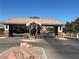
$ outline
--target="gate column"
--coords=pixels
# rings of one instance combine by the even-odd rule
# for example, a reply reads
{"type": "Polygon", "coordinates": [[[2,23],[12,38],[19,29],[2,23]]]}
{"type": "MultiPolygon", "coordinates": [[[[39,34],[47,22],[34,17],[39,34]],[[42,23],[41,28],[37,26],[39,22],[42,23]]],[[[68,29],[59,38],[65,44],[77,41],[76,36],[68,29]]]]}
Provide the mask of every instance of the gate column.
{"type": "Polygon", "coordinates": [[[13,24],[9,25],[9,36],[12,37],[13,35],[13,25],[11,25],[13,24]]]}
{"type": "Polygon", "coordinates": [[[4,35],[5,37],[9,37],[9,25],[4,25],[4,35]]]}
{"type": "Polygon", "coordinates": [[[54,28],[55,32],[55,36],[58,36],[58,26],[55,26],[55,30],[54,28]]]}

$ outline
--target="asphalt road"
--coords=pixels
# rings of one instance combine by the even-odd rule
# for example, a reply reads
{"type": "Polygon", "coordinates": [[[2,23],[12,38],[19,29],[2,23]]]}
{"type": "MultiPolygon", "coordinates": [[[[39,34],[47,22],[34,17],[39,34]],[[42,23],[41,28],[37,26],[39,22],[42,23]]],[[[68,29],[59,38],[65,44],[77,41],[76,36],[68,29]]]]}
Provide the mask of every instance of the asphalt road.
{"type": "Polygon", "coordinates": [[[52,55],[53,56],[54,55],[54,58],[53,57],[51,58],[50,58],[51,56],[49,58],[51,59],[79,59],[79,39],[73,39],[61,40],[53,38],[50,38],[50,39],[46,37],[44,37],[45,41],[47,41],[50,46],[51,46],[52,50],[50,53],[50,55],[52,55]],[[54,51],[53,52],[53,50],[54,50],[54,51]]]}
{"type": "MultiPolygon", "coordinates": [[[[59,40],[55,38],[50,38],[46,36],[44,36],[42,41],[41,39],[39,42],[27,42],[29,43],[33,45],[33,46],[42,47],[45,49],[46,54],[48,58],[49,59],[79,59],[79,40],[74,40],[76,39],[72,40],[71,39],[65,40],[59,40]]],[[[19,45],[21,41],[20,39],[23,39],[20,37],[12,37],[14,38],[10,38],[0,39],[0,53],[1,53],[11,47],[18,46],[19,46],[19,45]]]]}

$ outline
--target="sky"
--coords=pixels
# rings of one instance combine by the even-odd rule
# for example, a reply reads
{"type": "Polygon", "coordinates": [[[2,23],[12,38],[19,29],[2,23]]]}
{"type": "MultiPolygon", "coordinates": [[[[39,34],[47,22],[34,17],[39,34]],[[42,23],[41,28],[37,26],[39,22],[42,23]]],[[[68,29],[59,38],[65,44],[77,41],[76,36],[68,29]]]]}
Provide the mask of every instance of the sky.
{"type": "Polygon", "coordinates": [[[64,22],[64,23],[68,21],[71,22],[69,21],[74,21],[78,16],[79,18],[79,0],[0,0],[0,22],[8,20],[14,18],[28,18],[33,16],[37,16],[41,18],[43,18],[50,19],[48,18],[52,19],[55,19],[59,21],[64,22]]]}

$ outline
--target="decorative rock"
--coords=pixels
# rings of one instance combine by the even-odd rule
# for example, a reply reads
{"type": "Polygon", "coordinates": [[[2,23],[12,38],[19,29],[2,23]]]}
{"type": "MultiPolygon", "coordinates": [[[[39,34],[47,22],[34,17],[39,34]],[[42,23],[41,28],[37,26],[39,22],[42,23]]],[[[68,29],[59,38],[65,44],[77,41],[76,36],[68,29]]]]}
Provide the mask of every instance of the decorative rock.
{"type": "Polygon", "coordinates": [[[32,47],[32,45],[25,43],[27,42],[22,42],[20,45],[21,48],[28,48],[32,47]]]}
{"type": "Polygon", "coordinates": [[[8,49],[8,51],[3,54],[1,54],[0,59],[48,59],[46,58],[45,57],[45,56],[42,50],[42,48],[38,47],[26,48],[15,47],[11,47],[13,48],[8,49]]]}
{"type": "Polygon", "coordinates": [[[24,48],[23,46],[23,48],[17,47],[15,49],[11,49],[8,54],[7,59],[30,59],[35,57],[33,55],[28,48],[24,48]]]}
{"type": "Polygon", "coordinates": [[[10,51],[8,56],[7,59],[16,59],[16,57],[13,51],[10,51]]]}

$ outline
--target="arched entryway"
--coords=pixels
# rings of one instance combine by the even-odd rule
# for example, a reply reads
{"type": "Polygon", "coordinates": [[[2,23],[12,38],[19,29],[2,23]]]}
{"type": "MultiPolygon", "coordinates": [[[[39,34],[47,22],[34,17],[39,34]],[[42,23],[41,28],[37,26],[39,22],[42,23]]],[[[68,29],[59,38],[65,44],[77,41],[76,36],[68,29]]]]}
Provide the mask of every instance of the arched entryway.
{"type": "Polygon", "coordinates": [[[41,35],[42,25],[38,22],[34,21],[36,22],[30,22],[26,24],[29,28],[29,29],[30,34],[29,32],[30,36],[36,36],[41,35]]]}

